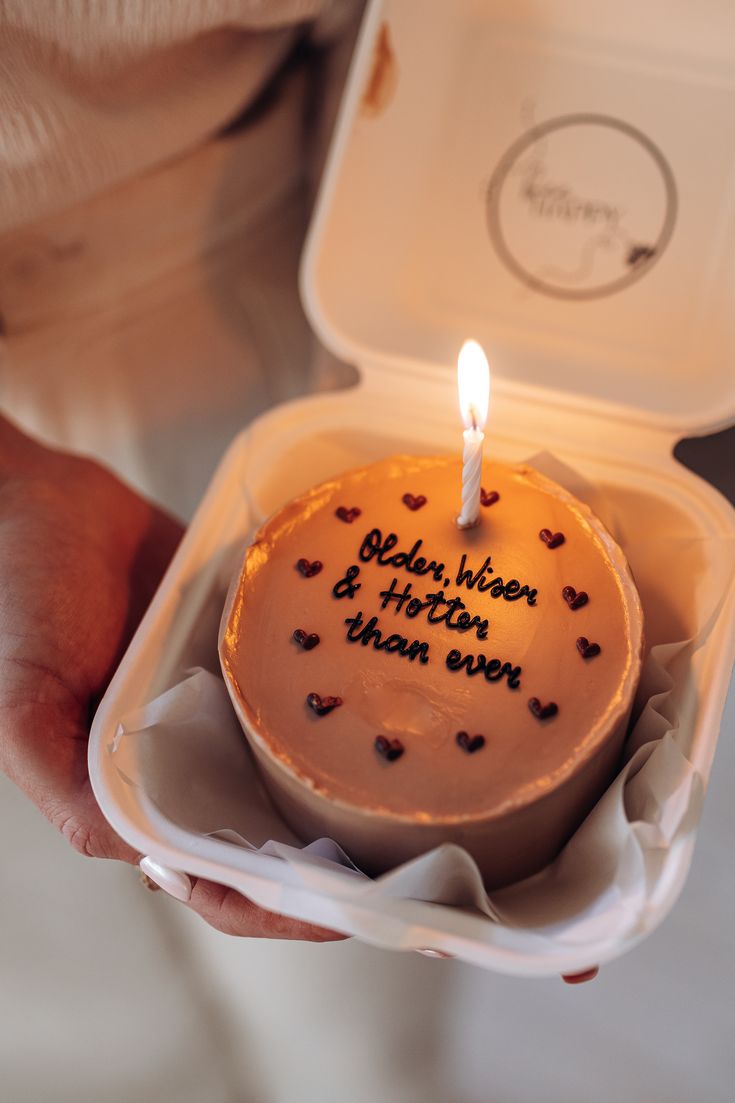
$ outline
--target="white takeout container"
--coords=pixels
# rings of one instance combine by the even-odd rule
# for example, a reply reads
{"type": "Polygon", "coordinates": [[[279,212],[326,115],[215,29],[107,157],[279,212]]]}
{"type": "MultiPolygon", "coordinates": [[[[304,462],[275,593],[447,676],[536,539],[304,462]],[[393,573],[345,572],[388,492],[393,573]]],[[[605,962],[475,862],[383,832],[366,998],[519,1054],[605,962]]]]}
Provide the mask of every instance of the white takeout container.
{"type": "MultiPolygon", "coordinates": [[[[559,2],[544,7],[461,0],[451,3],[374,0],[364,21],[302,267],[302,293],[311,321],[325,345],[359,367],[360,383],[349,391],[300,400],[270,411],[237,438],[226,455],[96,715],[90,741],[90,774],[95,794],[110,823],[133,847],[166,865],[233,886],[263,906],[345,930],[342,902],[350,902],[351,933],[390,948],[434,948],[503,972],[538,976],[581,969],[624,953],[638,938],[552,949],[510,936],[481,916],[462,915],[461,935],[443,931],[441,906],[397,899],[372,903],[347,873],[324,871],[319,898],[283,860],[189,831],[167,819],[135,782],[141,773],[135,744],[116,744],[119,718],[154,699],[196,663],[217,671],[216,622],[211,611],[256,524],[296,494],[340,471],[398,452],[438,452],[461,447],[453,368],[459,343],[471,334],[489,349],[493,376],[487,455],[520,462],[545,447],[601,487],[634,495],[641,516],[676,517],[679,529],[696,540],[735,536],[735,513],[716,492],[673,460],[673,446],[682,435],[707,432],[735,419],[734,196],[730,174],[735,123],[734,39],[727,35],[728,3],[707,4],[709,18],[676,24],[659,4],[649,6],[559,2]],[[211,619],[210,645],[202,647],[202,617],[211,619]]],[[[706,785],[735,654],[733,592],[688,667],[685,752],[706,785]]],[[[665,916],[683,887],[694,843],[693,827],[672,845],[649,903],[656,923],[665,916]]]]}

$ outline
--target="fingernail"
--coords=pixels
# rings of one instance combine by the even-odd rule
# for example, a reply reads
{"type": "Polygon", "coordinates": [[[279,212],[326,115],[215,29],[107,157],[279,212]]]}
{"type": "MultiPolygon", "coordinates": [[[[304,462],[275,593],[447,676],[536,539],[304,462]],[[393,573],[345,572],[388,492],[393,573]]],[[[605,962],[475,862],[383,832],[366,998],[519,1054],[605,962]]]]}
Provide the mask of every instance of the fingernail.
{"type": "Polygon", "coordinates": [[[139,861],[139,868],[144,874],[164,891],[179,901],[188,902],[192,892],[192,886],[190,878],[184,873],[172,869],[157,862],[151,858],[146,856],[139,861]]]}
{"type": "Polygon", "coordinates": [[[599,967],[593,967],[585,971],[575,974],[562,974],[562,979],[568,984],[577,984],[589,981],[595,978],[599,971],[599,967]]]}
{"type": "Polygon", "coordinates": [[[447,959],[451,958],[455,955],[429,948],[417,948],[415,951],[427,957],[447,959]]]}

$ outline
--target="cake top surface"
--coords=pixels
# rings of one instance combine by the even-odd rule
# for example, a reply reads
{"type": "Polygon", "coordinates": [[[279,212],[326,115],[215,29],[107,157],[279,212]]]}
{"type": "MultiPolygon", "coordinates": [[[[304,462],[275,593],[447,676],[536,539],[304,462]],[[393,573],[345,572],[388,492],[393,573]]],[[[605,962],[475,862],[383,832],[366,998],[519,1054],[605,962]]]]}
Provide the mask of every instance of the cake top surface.
{"type": "Polygon", "coordinates": [[[531,468],[485,463],[483,471],[483,500],[478,527],[462,530],[455,525],[461,486],[461,460],[444,457],[394,457],[331,480],[285,506],[261,528],[247,554],[220,643],[223,666],[241,706],[252,738],[284,769],[329,799],[385,815],[440,823],[503,814],[542,797],[590,757],[628,710],[640,667],[643,615],[624,555],[588,508],[531,468]]]}

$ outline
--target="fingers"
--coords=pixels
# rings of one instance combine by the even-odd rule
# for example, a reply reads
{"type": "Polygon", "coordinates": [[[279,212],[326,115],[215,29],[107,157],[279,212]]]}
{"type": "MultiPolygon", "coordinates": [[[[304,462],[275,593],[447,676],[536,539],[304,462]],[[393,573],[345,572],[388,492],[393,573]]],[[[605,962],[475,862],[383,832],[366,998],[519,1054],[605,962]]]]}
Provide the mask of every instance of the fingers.
{"type": "Polygon", "coordinates": [[[132,633],[147,607],[163,575],[181,540],[184,530],[179,522],[155,506],[146,503],[147,521],[145,529],[139,536],[137,549],[130,566],[129,581],[131,600],[127,626],[124,635],[125,642],[132,633]]]}
{"type": "Polygon", "coordinates": [[[341,940],[347,937],[341,933],[287,917],[260,907],[233,889],[201,879],[192,879],[191,895],[187,905],[214,928],[225,934],[242,937],[269,938],[322,942],[341,940]]]}
{"type": "Polygon", "coordinates": [[[25,433],[13,422],[4,415],[0,414],[0,472],[2,472],[7,463],[11,464],[20,457],[27,459],[35,454],[42,446],[36,440],[25,433]]]}
{"type": "MultiPolygon", "coordinates": [[[[43,704],[10,706],[0,704],[0,768],[25,794],[77,852],[86,856],[116,859],[136,864],[140,856],[114,832],[100,811],[93,793],[87,771],[87,745],[86,730],[74,713],[82,709],[62,702],[63,694],[59,704],[47,700],[43,704]]],[[[44,690],[39,676],[35,692],[49,696],[53,690],[44,690]]],[[[12,693],[7,675],[2,686],[11,697],[12,693]]]]}
{"type": "Polygon", "coordinates": [[[592,980],[599,974],[599,967],[595,966],[582,972],[574,974],[561,974],[562,980],[566,983],[572,985],[584,983],[592,980]]]}
{"type": "Polygon", "coordinates": [[[84,856],[117,860],[136,865],[140,859],[140,854],[121,839],[107,822],[98,807],[90,785],[83,792],[74,794],[72,805],[57,806],[48,817],[61,833],[73,849],[84,856]]]}

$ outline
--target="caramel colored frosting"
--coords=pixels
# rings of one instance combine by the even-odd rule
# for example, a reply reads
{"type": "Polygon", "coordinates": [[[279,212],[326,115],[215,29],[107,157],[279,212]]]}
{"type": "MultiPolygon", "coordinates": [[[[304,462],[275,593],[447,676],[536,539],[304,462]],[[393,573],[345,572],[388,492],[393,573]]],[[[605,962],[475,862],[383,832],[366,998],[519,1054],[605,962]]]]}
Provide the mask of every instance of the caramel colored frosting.
{"type": "Polygon", "coordinates": [[[529,468],[486,463],[482,481],[492,503],[481,507],[478,527],[461,531],[456,524],[462,469],[458,459],[398,457],[341,476],[291,502],[264,525],[248,552],[221,644],[223,663],[251,737],[293,779],[333,801],[384,815],[438,824],[501,815],[535,801],[575,772],[628,713],[640,665],[643,615],[624,556],[589,510],[558,486],[529,468]],[[306,702],[312,693],[342,702],[321,716],[306,702]],[[398,741],[404,751],[392,759],[376,750],[376,736],[398,741]],[[460,730],[485,739],[471,754],[456,741],[460,730]],[[541,720],[528,705],[534,697],[541,709],[555,703],[557,713],[541,720]],[[563,594],[566,586],[589,595],[574,609],[563,594]],[[461,663],[466,656],[487,668],[471,675],[461,663]],[[463,568],[468,582],[485,565],[484,575],[472,587],[457,581],[463,568]],[[293,638],[295,629],[319,642],[307,648],[293,638]],[[580,637],[600,647],[584,658],[580,637]],[[408,588],[400,610],[397,599],[408,588]]]}

